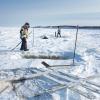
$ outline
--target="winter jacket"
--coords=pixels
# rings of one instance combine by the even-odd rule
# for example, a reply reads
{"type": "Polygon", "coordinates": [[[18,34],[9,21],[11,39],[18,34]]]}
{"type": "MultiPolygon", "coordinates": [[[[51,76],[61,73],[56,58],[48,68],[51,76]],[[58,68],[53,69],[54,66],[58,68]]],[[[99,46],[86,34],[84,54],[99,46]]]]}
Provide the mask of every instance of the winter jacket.
{"type": "Polygon", "coordinates": [[[20,36],[21,40],[23,38],[28,38],[28,30],[29,29],[25,28],[25,26],[22,26],[22,27],[20,31],[20,36]]]}

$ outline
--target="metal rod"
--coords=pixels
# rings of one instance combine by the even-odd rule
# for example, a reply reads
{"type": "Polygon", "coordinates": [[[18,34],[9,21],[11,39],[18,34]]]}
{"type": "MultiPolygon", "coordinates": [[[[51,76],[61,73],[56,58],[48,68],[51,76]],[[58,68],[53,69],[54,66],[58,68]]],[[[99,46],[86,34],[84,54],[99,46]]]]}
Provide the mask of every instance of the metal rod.
{"type": "Polygon", "coordinates": [[[75,65],[75,61],[76,51],[77,43],[78,31],[79,28],[77,24],[77,28],[75,41],[74,53],[73,58],[73,65],[75,65]]]}
{"type": "Polygon", "coordinates": [[[34,45],[34,27],[33,29],[33,47],[34,45]]]}
{"type": "Polygon", "coordinates": [[[19,42],[13,49],[10,50],[12,51],[16,49],[16,47],[18,47],[21,43],[23,41],[19,42]]]}

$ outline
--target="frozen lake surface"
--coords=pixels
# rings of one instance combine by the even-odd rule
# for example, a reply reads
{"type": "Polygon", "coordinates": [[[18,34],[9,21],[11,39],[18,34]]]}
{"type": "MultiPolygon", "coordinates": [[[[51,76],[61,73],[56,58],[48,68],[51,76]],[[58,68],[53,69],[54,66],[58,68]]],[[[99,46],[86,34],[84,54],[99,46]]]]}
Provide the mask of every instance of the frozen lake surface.
{"type": "MultiPolygon", "coordinates": [[[[7,69],[26,68],[38,68],[45,69],[45,66],[42,65],[41,62],[44,61],[51,65],[63,65],[72,64],[73,60],[72,61],[73,56],[74,46],[76,31],[75,29],[62,29],[61,31],[62,37],[60,38],[56,38],[55,35],[55,31],[58,31],[55,29],[35,29],[34,32],[34,41],[33,38],[33,33],[32,35],[33,30],[32,29],[28,30],[32,33],[29,36],[28,41],[28,45],[29,51],[27,52],[20,52],[20,44],[15,50],[11,51],[11,49],[12,49],[20,42],[19,33],[20,28],[14,28],[0,27],[0,70],[7,69]],[[27,55],[32,56],[30,55],[42,56],[46,55],[47,56],[52,56],[64,58],[64,59],[55,60],[47,59],[27,59],[23,58],[23,55],[27,55]],[[47,36],[49,38],[47,39],[42,39],[43,36],[47,36]]],[[[80,77],[85,78],[94,75],[100,74],[100,30],[86,30],[80,29],[78,35],[77,45],[75,61],[75,66],[71,66],[70,68],[62,68],[61,71],[63,72],[67,72],[80,77]]],[[[21,86],[18,91],[24,95],[26,96],[26,98],[22,98],[17,96],[14,91],[10,88],[7,89],[7,90],[0,94],[0,100],[22,100],[20,99],[27,100],[82,100],[87,99],[74,92],[70,90],[69,89],[66,93],[66,89],[63,89],[50,94],[48,93],[44,93],[43,95],[36,97],[32,97],[32,93],[36,92],[40,90],[39,87],[33,86],[32,85],[33,81],[26,81],[24,84],[24,86],[21,86]],[[26,88],[29,87],[30,87],[31,91],[30,93],[30,90],[26,88]]],[[[43,85],[47,87],[49,87],[51,86],[49,85],[54,83],[50,83],[49,80],[45,79],[44,80],[39,79],[38,82],[41,86],[43,85]],[[50,84],[47,84],[46,81],[47,80],[50,84]]],[[[100,84],[100,79],[96,79],[92,81],[94,81],[99,84],[100,84]]],[[[96,94],[97,98],[96,100],[100,100],[100,96],[96,94]]],[[[0,87],[1,87],[7,83],[5,83],[1,84],[0,82],[0,87]]],[[[20,71],[19,74],[21,74],[20,71]]]]}

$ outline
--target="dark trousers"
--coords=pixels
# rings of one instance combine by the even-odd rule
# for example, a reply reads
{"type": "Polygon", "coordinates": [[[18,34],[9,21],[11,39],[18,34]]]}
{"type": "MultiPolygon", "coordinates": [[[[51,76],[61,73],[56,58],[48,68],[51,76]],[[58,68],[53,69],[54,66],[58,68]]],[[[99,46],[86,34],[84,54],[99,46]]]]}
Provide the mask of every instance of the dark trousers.
{"type": "Polygon", "coordinates": [[[57,33],[57,38],[58,36],[61,37],[61,34],[59,33],[57,33]]]}
{"type": "Polygon", "coordinates": [[[22,40],[21,38],[22,42],[20,50],[27,50],[27,42],[26,38],[22,38],[22,40]]]}

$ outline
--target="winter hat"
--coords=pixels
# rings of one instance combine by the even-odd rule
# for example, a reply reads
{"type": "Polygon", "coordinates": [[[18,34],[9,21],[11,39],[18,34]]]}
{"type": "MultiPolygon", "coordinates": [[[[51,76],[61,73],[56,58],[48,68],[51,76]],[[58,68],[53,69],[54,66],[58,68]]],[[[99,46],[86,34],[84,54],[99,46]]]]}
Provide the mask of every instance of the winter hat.
{"type": "Polygon", "coordinates": [[[30,26],[31,25],[27,22],[23,25],[26,26],[29,28],[30,26]]]}

